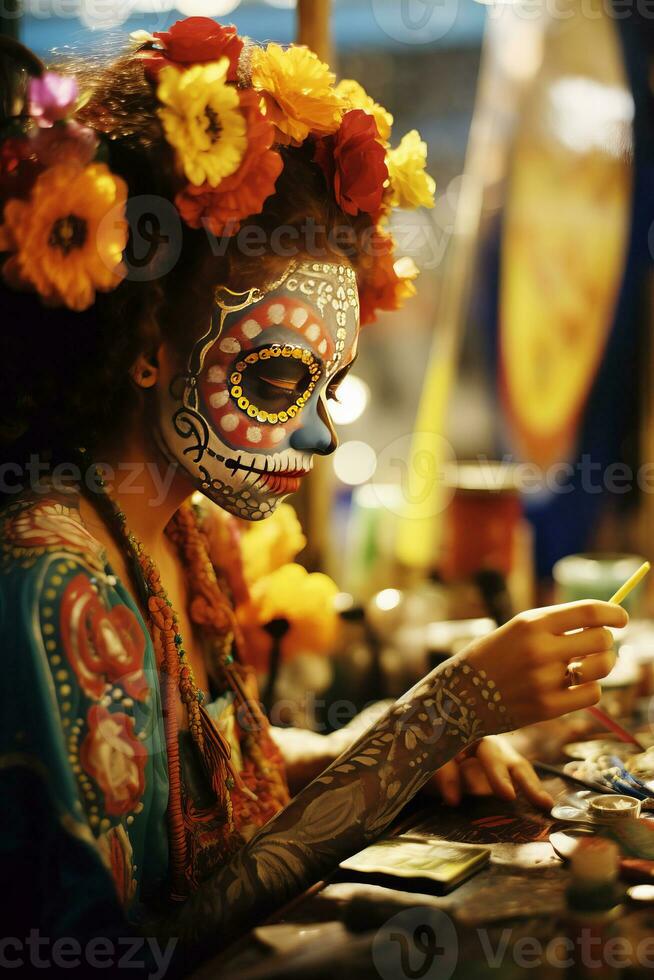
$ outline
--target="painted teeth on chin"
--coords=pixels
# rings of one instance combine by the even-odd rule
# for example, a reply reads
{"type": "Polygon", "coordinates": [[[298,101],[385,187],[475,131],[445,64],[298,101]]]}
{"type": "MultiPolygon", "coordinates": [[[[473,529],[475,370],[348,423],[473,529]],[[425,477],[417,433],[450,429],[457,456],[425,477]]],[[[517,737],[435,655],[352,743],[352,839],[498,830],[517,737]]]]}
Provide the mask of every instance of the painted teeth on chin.
{"type": "Polygon", "coordinates": [[[240,474],[242,479],[252,476],[255,484],[263,476],[268,475],[272,472],[282,475],[290,471],[310,471],[313,467],[313,457],[309,454],[294,454],[290,457],[288,453],[277,453],[270,455],[239,453],[228,467],[234,475],[240,474]]]}

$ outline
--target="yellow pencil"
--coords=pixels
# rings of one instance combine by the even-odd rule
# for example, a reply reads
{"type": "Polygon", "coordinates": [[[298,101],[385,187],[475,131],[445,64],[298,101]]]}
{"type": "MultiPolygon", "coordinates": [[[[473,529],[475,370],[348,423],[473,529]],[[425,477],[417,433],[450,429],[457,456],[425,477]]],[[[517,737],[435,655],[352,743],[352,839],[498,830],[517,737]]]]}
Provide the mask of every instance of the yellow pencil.
{"type": "Polygon", "coordinates": [[[611,598],[609,601],[616,604],[621,604],[629,594],[644,578],[650,570],[651,566],[649,561],[645,561],[637,571],[633,573],[611,598]]]}

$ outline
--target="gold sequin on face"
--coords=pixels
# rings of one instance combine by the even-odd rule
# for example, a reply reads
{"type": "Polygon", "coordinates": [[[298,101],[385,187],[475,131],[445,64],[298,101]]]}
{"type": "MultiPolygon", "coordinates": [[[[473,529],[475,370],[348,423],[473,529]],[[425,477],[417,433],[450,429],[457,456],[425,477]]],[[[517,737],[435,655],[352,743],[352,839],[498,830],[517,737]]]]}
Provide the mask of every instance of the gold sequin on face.
{"type": "Polygon", "coordinates": [[[273,344],[268,347],[250,353],[236,363],[235,370],[229,375],[230,394],[240,409],[251,418],[263,423],[274,425],[287,422],[296,417],[311,396],[321,375],[321,365],[308,349],[289,345],[273,344]],[[243,376],[249,365],[278,357],[298,359],[307,366],[311,379],[307,388],[287,409],[276,413],[270,413],[257,407],[244,395],[242,386],[243,376]]]}

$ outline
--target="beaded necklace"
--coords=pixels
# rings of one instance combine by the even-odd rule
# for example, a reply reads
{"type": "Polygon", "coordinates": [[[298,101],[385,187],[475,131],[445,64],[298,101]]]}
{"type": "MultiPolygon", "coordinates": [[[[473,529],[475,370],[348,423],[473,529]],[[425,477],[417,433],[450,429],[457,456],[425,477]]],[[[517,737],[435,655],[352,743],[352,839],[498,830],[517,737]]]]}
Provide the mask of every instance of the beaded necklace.
{"type": "MultiPolygon", "coordinates": [[[[231,763],[231,748],[210,717],[204,705],[204,694],[198,687],[186,652],[177,617],[154,562],[128,527],[126,515],[109,491],[101,470],[96,466],[94,498],[103,511],[111,529],[126,552],[132,573],[148,613],[150,631],[160,662],[164,727],[170,789],[168,811],[172,900],[182,901],[188,896],[187,847],[183,813],[177,701],[178,693],[187,712],[190,733],[213,792],[224,807],[229,831],[234,829],[231,790],[236,786],[252,800],[257,798],[243,782],[231,763]]],[[[176,545],[189,573],[195,594],[189,611],[193,622],[213,629],[220,642],[218,665],[222,680],[233,692],[250,731],[260,731],[268,724],[258,704],[250,698],[234,665],[233,647],[242,646],[242,639],[234,612],[220,585],[192,507],[185,502],[167,527],[167,534],[176,545]]]]}

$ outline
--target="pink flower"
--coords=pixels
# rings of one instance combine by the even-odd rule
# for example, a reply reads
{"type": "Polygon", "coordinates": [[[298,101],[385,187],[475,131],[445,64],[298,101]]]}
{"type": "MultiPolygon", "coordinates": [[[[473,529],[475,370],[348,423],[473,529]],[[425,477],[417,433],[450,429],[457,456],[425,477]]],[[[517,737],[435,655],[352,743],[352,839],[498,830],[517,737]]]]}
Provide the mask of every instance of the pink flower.
{"type": "Polygon", "coordinates": [[[32,78],[29,83],[29,107],[30,115],[38,119],[41,125],[48,126],[67,117],[70,113],[78,97],[79,91],[77,80],[73,77],[45,71],[40,78],[32,78]]]}

